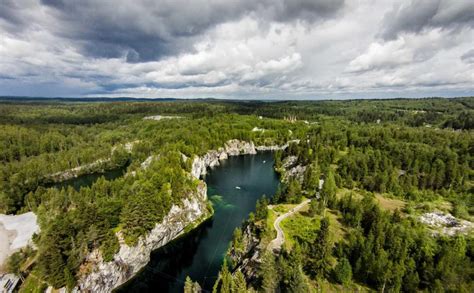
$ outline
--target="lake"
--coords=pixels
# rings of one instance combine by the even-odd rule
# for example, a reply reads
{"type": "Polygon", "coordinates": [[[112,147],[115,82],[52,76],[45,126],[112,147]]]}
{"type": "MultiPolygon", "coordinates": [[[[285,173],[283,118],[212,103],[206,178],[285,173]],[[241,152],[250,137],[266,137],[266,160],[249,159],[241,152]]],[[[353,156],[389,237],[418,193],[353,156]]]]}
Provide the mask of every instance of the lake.
{"type": "Polygon", "coordinates": [[[216,279],[233,234],[235,228],[241,226],[242,222],[248,218],[248,214],[255,210],[256,201],[264,194],[270,197],[276,192],[279,182],[278,178],[273,168],[273,154],[269,152],[260,152],[255,155],[246,155],[233,157],[221,162],[221,165],[209,171],[205,178],[208,188],[208,195],[213,204],[215,213],[212,218],[188,234],[153,252],[149,264],[135,277],[116,291],[121,292],[183,292],[184,280],[189,275],[193,281],[198,281],[204,291],[212,291],[212,287],[216,279]]]}

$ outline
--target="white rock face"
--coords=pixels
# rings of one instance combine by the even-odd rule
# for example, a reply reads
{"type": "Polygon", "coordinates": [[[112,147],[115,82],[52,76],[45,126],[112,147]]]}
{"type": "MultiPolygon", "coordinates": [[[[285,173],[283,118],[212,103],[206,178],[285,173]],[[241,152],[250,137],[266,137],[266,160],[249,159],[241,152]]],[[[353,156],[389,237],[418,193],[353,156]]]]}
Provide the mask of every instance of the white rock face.
{"type": "MultiPolygon", "coordinates": [[[[468,221],[455,218],[455,217],[448,213],[436,212],[429,213],[425,213],[419,217],[420,222],[424,223],[432,228],[436,228],[441,234],[451,236],[458,234],[458,233],[465,234],[473,230],[474,228],[474,224],[468,221]]],[[[439,234],[435,230],[435,234],[439,234]]]]}
{"type": "Polygon", "coordinates": [[[255,146],[253,142],[242,141],[234,139],[226,142],[224,148],[220,148],[217,150],[211,150],[207,152],[204,156],[200,157],[195,157],[192,164],[192,169],[191,173],[195,178],[199,178],[207,173],[207,168],[210,167],[212,168],[216,166],[220,165],[220,161],[227,159],[229,156],[233,156],[249,154],[255,154],[259,151],[273,151],[286,149],[290,143],[299,143],[299,140],[294,140],[289,142],[284,145],[280,146],[276,145],[268,146],[255,146]]]}
{"type": "Polygon", "coordinates": [[[161,223],[156,224],[155,228],[145,237],[141,237],[136,245],[131,247],[125,244],[119,234],[120,244],[120,249],[111,262],[104,262],[99,252],[95,251],[89,255],[86,262],[82,267],[87,271],[87,267],[93,270],[81,276],[75,289],[82,292],[110,292],[115,288],[122,284],[131,278],[142,268],[149,262],[152,251],[165,245],[172,240],[184,233],[186,227],[203,219],[207,214],[207,188],[205,183],[201,181],[197,193],[182,201],[182,206],[174,205],[161,223]]]}
{"type": "Polygon", "coordinates": [[[285,158],[284,158],[282,162],[282,167],[286,169],[288,169],[292,167],[296,164],[298,157],[296,156],[289,156],[285,158]]]}
{"type": "Polygon", "coordinates": [[[216,166],[220,165],[220,161],[225,160],[230,156],[234,156],[246,154],[256,154],[257,151],[253,142],[248,142],[236,140],[230,140],[226,142],[224,148],[218,148],[218,150],[211,150],[207,152],[204,156],[200,157],[195,157],[192,164],[192,169],[191,173],[195,178],[199,178],[207,173],[207,169],[208,167],[212,168],[216,166]]]}
{"type": "Polygon", "coordinates": [[[157,156],[152,155],[148,157],[147,158],[146,160],[141,163],[140,167],[145,170],[146,169],[150,166],[152,162],[157,156]]]}
{"type": "Polygon", "coordinates": [[[111,161],[110,157],[109,159],[100,159],[92,163],[83,165],[64,171],[59,172],[45,176],[50,179],[51,179],[56,182],[59,182],[67,180],[78,177],[83,172],[87,173],[88,170],[94,169],[103,165],[111,161]]]}
{"type": "Polygon", "coordinates": [[[303,183],[303,180],[304,174],[306,170],[306,166],[300,165],[296,165],[298,166],[293,167],[285,172],[284,172],[283,176],[283,180],[284,182],[288,182],[291,179],[295,179],[299,181],[301,183],[303,183]]]}

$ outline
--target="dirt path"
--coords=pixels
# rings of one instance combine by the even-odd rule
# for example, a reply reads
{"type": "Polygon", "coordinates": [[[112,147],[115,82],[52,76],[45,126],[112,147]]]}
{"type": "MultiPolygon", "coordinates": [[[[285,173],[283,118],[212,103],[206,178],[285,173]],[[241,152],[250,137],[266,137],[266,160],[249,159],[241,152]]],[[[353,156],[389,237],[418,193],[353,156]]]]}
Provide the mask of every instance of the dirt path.
{"type": "Polygon", "coordinates": [[[277,232],[277,237],[271,241],[267,247],[268,250],[274,251],[278,251],[282,248],[281,247],[284,242],[284,234],[280,226],[281,221],[297,212],[307,205],[311,200],[310,199],[306,199],[306,200],[296,206],[286,213],[277,217],[273,225],[275,229],[277,232]]]}

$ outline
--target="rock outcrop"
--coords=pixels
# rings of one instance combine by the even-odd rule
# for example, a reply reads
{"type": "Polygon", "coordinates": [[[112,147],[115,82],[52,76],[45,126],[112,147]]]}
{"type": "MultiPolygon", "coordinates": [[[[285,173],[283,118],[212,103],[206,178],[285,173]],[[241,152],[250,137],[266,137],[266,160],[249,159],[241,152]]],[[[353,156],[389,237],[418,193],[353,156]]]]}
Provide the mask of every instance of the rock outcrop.
{"type": "Polygon", "coordinates": [[[208,167],[212,168],[216,166],[220,165],[220,161],[227,159],[229,156],[233,156],[249,154],[255,154],[259,151],[273,151],[286,149],[290,143],[299,143],[299,140],[293,140],[283,145],[259,146],[255,146],[253,142],[242,141],[234,139],[235,140],[230,140],[225,143],[224,147],[219,148],[216,150],[211,150],[201,157],[196,156],[193,161],[191,174],[196,178],[199,178],[207,173],[207,169],[208,167]]]}
{"type": "Polygon", "coordinates": [[[238,270],[242,272],[248,282],[252,283],[255,279],[257,275],[257,271],[261,263],[261,253],[263,250],[259,239],[254,233],[250,225],[248,225],[243,229],[242,238],[242,251],[236,251],[235,247],[231,247],[229,252],[229,256],[235,266],[233,270],[234,272],[238,270]]]}
{"type": "Polygon", "coordinates": [[[83,174],[85,174],[98,171],[96,170],[102,168],[111,161],[110,157],[109,159],[100,159],[92,163],[83,165],[63,171],[48,175],[46,178],[54,182],[60,182],[72,179],[77,177],[83,174]]]}
{"type": "Polygon", "coordinates": [[[442,234],[441,235],[453,236],[457,234],[467,234],[474,230],[474,225],[472,222],[456,218],[450,214],[437,211],[438,212],[423,213],[419,218],[420,222],[429,226],[432,230],[434,235],[442,234]]]}
{"type": "Polygon", "coordinates": [[[303,183],[303,178],[307,167],[299,164],[297,166],[298,157],[294,156],[289,156],[285,158],[284,158],[282,162],[282,167],[280,170],[281,174],[282,182],[287,182],[291,179],[293,179],[297,180],[301,183],[303,183]]]}
{"type": "Polygon", "coordinates": [[[207,188],[205,182],[200,182],[198,187],[196,193],[183,200],[181,206],[173,205],[171,209],[161,223],[157,223],[153,230],[148,233],[145,237],[141,237],[136,246],[128,246],[121,239],[119,252],[115,255],[113,260],[109,262],[105,262],[102,258],[101,254],[97,251],[91,253],[81,268],[82,275],[79,279],[76,291],[87,292],[110,292],[131,278],[149,262],[151,252],[163,246],[184,233],[187,227],[197,225],[209,217],[210,213],[207,207],[207,188]]]}
{"type": "Polygon", "coordinates": [[[216,166],[220,165],[220,161],[227,159],[230,156],[234,156],[246,154],[256,154],[257,151],[253,142],[248,142],[237,140],[230,140],[226,142],[224,147],[218,148],[218,150],[211,150],[207,152],[204,156],[200,157],[195,157],[192,164],[192,169],[191,173],[194,177],[198,178],[207,173],[207,169],[208,167],[212,168],[216,166]]]}

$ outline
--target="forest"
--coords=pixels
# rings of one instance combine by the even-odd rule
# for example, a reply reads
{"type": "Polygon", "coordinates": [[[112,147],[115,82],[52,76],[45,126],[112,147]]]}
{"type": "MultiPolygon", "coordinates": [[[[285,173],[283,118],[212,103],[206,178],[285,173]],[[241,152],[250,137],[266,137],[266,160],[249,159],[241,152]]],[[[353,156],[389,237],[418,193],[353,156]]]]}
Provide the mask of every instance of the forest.
{"type": "MultiPolygon", "coordinates": [[[[474,97],[449,99],[433,98],[407,100],[301,101],[266,102],[262,101],[97,101],[93,102],[39,99],[29,100],[0,99],[0,213],[17,214],[32,211],[37,214],[41,232],[33,237],[37,249],[18,252],[9,261],[10,270],[23,275],[21,265],[33,261],[28,273],[50,286],[73,288],[87,255],[94,250],[99,250],[105,260],[111,260],[119,247],[118,231],[127,245],[133,245],[163,219],[171,207],[196,192],[198,181],[190,176],[191,160],[186,160],[220,147],[230,139],[251,141],[258,145],[281,145],[291,140],[300,139],[300,144],[290,144],[286,150],[275,152],[275,168],[284,178],[285,164],[289,157],[296,157],[295,165],[306,166],[300,178],[283,179],[276,195],[258,202],[254,213],[235,236],[229,251],[241,246],[244,228],[248,226],[263,243],[274,235],[267,223],[269,200],[273,205],[296,204],[307,198],[312,199],[307,216],[317,224],[311,234],[297,235],[291,245],[277,255],[265,252],[256,277],[252,279],[235,269],[235,262],[229,258],[224,264],[215,288],[215,292],[245,292],[252,290],[267,292],[306,292],[332,284],[338,288],[357,288],[382,291],[427,291],[472,292],[474,288],[474,250],[472,233],[434,236],[425,225],[415,219],[420,209],[430,210],[441,202],[449,206],[449,212],[455,217],[471,221],[474,214],[473,178],[474,162],[474,97]],[[63,177],[105,172],[125,168],[125,175],[113,180],[102,178],[80,189],[54,187],[63,177]],[[377,196],[406,202],[404,209],[388,210],[378,205],[377,196]],[[342,239],[334,239],[333,230],[338,224],[345,235],[342,239]],[[143,118],[156,115],[175,116],[180,118],[156,120],[143,118]],[[147,158],[153,158],[147,168],[142,167],[147,158]],[[318,187],[320,178],[325,180],[322,189],[318,187]]],[[[185,288],[185,292],[193,292],[194,285],[190,279],[185,288]]]]}
{"type": "MultiPolygon", "coordinates": [[[[229,249],[228,261],[224,264],[214,292],[240,292],[239,274],[228,275],[228,271],[238,270],[241,260],[237,257],[248,237],[240,232],[249,229],[261,241],[256,248],[263,256],[255,274],[249,277],[249,288],[264,292],[305,292],[348,291],[431,292],[471,292],[474,288],[474,239],[472,231],[451,235],[437,234],[416,219],[420,213],[432,211],[448,203],[450,213],[457,217],[472,221],[474,212],[473,171],[473,133],[467,127],[465,131],[453,130],[450,118],[444,118],[433,102],[433,109],[422,107],[424,116],[437,116],[436,123],[432,120],[419,125],[398,115],[399,110],[370,113],[372,123],[368,123],[360,110],[353,110],[362,115],[355,119],[349,114],[347,119],[340,119],[345,110],[321,121],[306,132],[306,142],[293,144],[283,152],[277,152],[275,167],[282,175],[290,170],[285,166],[291,157],[297,158],[293,166],[305,166],[304,173],[282,181],[280,189],[270,202],[281,209],[293,207],[304,198],[312,199],[307,211],[300,213],[293,222],[288,221],[287,233],[292,236],[292,243],[275,256],[264,248],[273,236],[273,226],[268,224],[269,216],[266,202],[257,204],[256,210],[236,233],[229,249]],[[404,204],[402,208],[383,207],[380,203],[380,198],[404,204]],[[320,178],[325,180],[321,190],[318,186],[320,178]]],[[[410,102],[403,102],[403,107],[409,109],[410,102]]]]}

